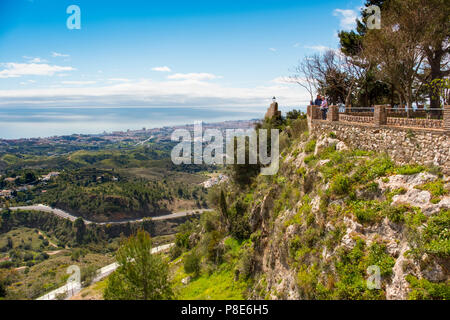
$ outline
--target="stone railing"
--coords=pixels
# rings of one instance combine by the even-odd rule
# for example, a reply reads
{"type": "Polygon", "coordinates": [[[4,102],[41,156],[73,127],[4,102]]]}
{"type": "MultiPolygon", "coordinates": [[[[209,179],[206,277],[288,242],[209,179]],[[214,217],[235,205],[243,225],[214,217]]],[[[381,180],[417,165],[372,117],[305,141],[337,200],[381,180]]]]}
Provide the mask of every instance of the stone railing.
{"type": "Polygon", "coordinates": [[[389,117],[388,116],[386,125],[393,126],[414,127],[426,128],[439,129],[443,129],[443,120],[425,119],[407,118],[393,117],[389,117]]]}
{"type": "Polygon", "coordinates": [[[339,117],[339,121],[346,122],[368,123],[373,123],[373,113],[372,116],[365,115],[363,116],[356,115],[340,114],[339,117]]]}
{"type": "MultiPolygon", "coordinates": [[[[443,113],[443,120],[428,119],[420,118],[403,118],[398,116],[400,113],[390,111],[386,106],[381,105],[374,106],[374,113],[366,112],[358,114],[358,112],[340,113],[337,106],[330,106],[327,116],[327,120],[322,120],[322,114],[319,106],[308,106],[307,113],[309,120],[317,120],[348,123],[362,123],[372,125],[376,127],[383,126],[397,127],[414,128],[419,128],[443,130],[445,132],[450,133],[450,106],[445,106],[443,113]]],[[[419,114],[424,111],[418,111],[419,114]]]]}

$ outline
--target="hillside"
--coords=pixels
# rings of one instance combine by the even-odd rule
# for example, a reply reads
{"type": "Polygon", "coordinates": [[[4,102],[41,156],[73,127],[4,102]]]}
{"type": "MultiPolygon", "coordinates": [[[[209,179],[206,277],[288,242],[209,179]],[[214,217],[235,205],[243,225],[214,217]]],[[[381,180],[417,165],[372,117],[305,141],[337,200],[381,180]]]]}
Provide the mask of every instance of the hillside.
{"type": "Polygon", "coordinates": [[[179,262],[173,266],[175,286],[183,298],[205,297],[215,299],[229,296],[236,297],[235,290],[243,298],[262,299],[450,299],[450,293],[450,193],[450,179],[441,174],[439,167],[416,165],[397,166],[387,155],[350,149],[343,141],[339,141],[332,132],[318,136],[310,135],[306,130],[305,120],[294,120],[282,125],[283,132],[279,140],[282,159],[279,172],[274,176],[255,176],[248,185],[231,182],[225,187],[211,191],[210,195],[217,208],[217,215],[204,216],[200,224],[188,227],[177,236],[177,246],[173,250],[173,257],[183,254],[184,266],[179,262]],[[218,276],[222,281],[226,276],[228,285],[216,295],[198,292],[210,278],[209,286],[213,286],[218,276]],[[379,289],[372,289],[367,286],[367,280],[376,270],[381,276],[379,289]],[[197,257],[198,271],[186,279],[186,264],[192,265],[192,257],[197,257]]]}

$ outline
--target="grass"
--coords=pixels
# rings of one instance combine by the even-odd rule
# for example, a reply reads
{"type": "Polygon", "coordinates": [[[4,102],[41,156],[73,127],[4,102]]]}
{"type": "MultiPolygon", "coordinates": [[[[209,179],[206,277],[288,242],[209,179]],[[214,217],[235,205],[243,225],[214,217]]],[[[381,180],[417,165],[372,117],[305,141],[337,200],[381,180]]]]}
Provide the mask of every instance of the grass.
{"type": "Polygon", "coordinates": [[[177,299],[184,300],[243,300],[244,298],[243,293],[247,287],[246,281],[234,281],[234,270],[229,265],[224,263],[215,271],[211,274],[205,273],[194,279],[190,283],[183,287],[182,287],[177,296],[177,299]]]}
{"type": "Polygon", "coordinates": [[[418,186],[415,187],[416,189],[428,191],[431,193],[432,197],[431,201],[432,203],[436,203],[440,202],[442,196],[449,194],[449,190],[445,188],[445,186],[443,180],[439,179],[439,180],[432,182],[431,182],[418,186]]]}
{"type": "Polygon", "coordinates": [[[394,174],[403,175],[413,175],[425,171],[426,169],[424,166],[420,165],[405,165],[394,169],[393,172],[394,174]]]}
{"type": "Polygon", "coordinates": [[[314,152],[316,145],[316,140],[314,139],[312,140],[311,140],[306,144],[305,148],[305,152],[308,153],[314,152]]]}
{"type": "Polygon", "coordinates": [[[107,285],[108,278],[106,278],[89,286],[81,290],[79,294],[71,298],[71,300],[102,300],[103,298],[103,293],[107,285]]]}

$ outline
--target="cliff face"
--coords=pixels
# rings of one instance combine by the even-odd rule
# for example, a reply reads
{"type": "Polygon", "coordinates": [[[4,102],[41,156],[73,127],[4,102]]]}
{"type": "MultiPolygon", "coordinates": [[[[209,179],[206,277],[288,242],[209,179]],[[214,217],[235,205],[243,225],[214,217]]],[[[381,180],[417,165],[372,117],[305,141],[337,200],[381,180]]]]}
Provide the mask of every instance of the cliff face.
{"type": "Polygon", "coordinates": [[[331,132],[317,137],[304,135],[283,152],[280,170],[275,177],[257,177],[257,187],[252,191],[253,200],[248,219],[252,234],[253,272],[254,285],[250,291],[250,298],[261,299],[394,299],[423,298],[438,299],[449,298],[450,284],[450,190],[449,178],[441,174],[439,168],[416,165],[397,166],[387,156],[374,153],[352,150],[331,132]]]}

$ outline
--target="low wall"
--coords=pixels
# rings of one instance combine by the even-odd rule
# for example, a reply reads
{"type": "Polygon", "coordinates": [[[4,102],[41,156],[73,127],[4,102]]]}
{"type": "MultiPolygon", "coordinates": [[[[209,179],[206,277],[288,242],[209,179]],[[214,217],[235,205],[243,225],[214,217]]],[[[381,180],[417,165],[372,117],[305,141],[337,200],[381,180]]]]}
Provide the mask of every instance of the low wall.
{"type": "Polygon", "coordinates": [[[332,132],[336,133],[337,138],[347,143],[350,147],[378,152],[386,152],[396,162],[400,164],[410,164],[414,163],[423,164],[433,164],[442,167],[443,171],[446,175],[450,175],[450,134],[443,130],[438,130],[418,128],[393,127],[388,125],[375,126],[372,124],[354,123],[350,123],[339,121],[314,120],[309,117],[309,124],[311,133],[316,135],[325,134],[332,132]]]}
{"type": "Polygon", "coordinates": [[[437,129],[442,129],[443,127],[443,121],[441,120],[428,119],[400,118],[392,117],[388,117],[387,120],[387,125],[397,126],[410,127],[432,128],[437,129]]]}

